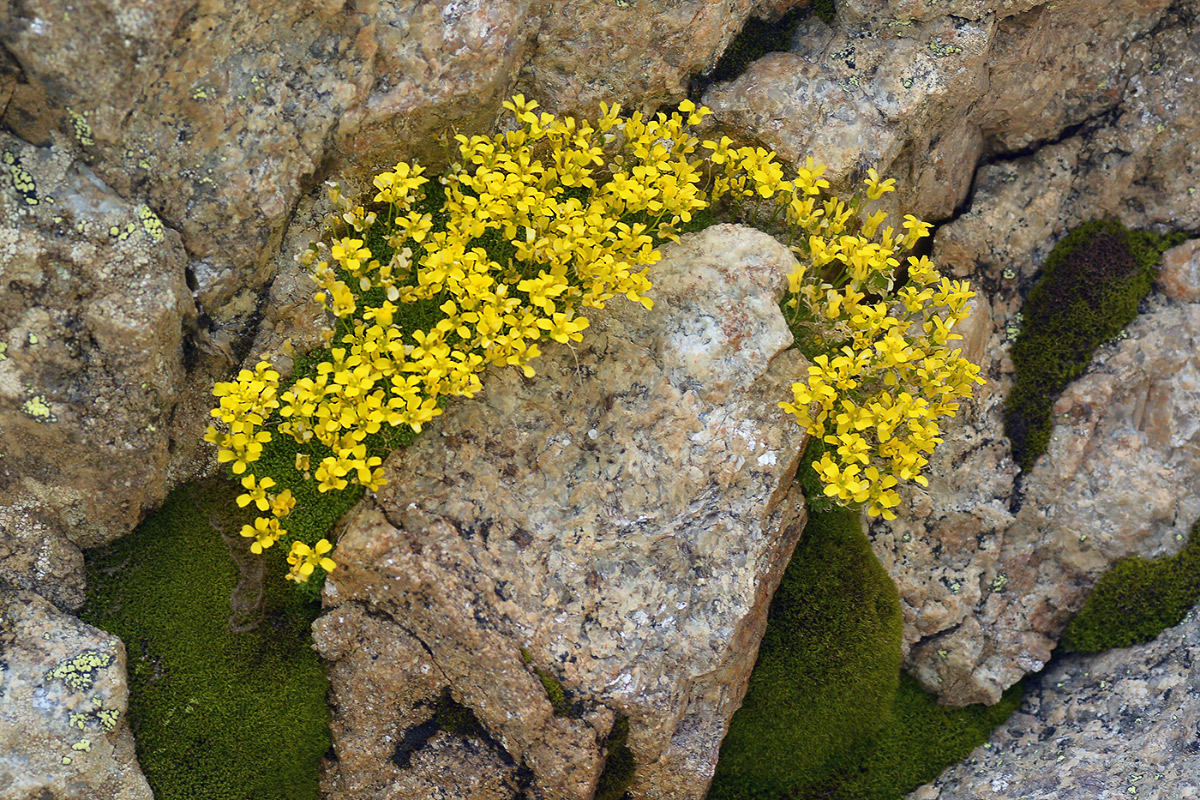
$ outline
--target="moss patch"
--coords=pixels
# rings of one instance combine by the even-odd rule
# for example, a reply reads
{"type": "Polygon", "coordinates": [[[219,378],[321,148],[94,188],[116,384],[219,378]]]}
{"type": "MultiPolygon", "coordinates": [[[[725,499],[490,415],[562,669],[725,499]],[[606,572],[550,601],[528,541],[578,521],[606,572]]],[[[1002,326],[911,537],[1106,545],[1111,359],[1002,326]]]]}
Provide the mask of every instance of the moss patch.
{"type": "MultiPolygon", "coordinates": [[[[318,766],[330,743],[326,677],[311,643],[309,627],[319,608],[304,601],[277,577],[283,568],[273,563],[270,578],[247,581],[246,562],[236,563],[218,528],[235,539],[241,523],[233,500],[239,489],[225,481],[212,481],[178,490],[130,536],[86,554],[89,592],[82,619],[122,638],[128,650],[131,722],[136,738],[139,761],[158,800],[299,800],[319,798],[318,766]],[[255,628],[239,634],[230,631],[233,618],[243,627],[245,613],[232,614],[231,600],[236,588],[242,595],[259,593],[255,628]]],[[[275,547],[267,560],[282,560],[283,554],[275,547]]]]}
{"type": "Polygon", "coordinates": [[[617,718],[605,744],[607,755],[604,769],[598,781],[595,800],[622,800],[635,775],[635,763],[632,751],[627,744],[629,729],[628,718],[622,715],[617,718]]]}
{"type": "MultiPolygon", "coordinates": [[[[735,715],[723,744],[710,799],[786,797],[823,778],[826,765],[846,748],[867,743],[888,721],[898,684],[901,655],[901,616],[896,588],[873,554],[856,509],[837,508],[812,512],[805,531],[772,602],[766,631],[743,705],[735,715]]],[[[811,484],[818,480],[810,467],[823,447],[810,445],[800,466],[802,481],[811,484]]]]}
{"type": "Polygon", "coordinates": [[[1163,252],[1183,240],[1180,236],[1164,237],[1152,233],[1128,230],[1114,221],[1094,221],[1078,226],[1058,244],[1046,259],[1042,275],[1029,294],[1023,308],[1024,324],[1011,350],[1016,378],[1006,404],[1006,431],[1012,443],[1014,460],[1027,471],[1047,449],[1051,433],[1053,404],[1068,383],[1083,374],[1097,347],[1114,337],[1136,316],[1138,304],[1151,288],[1163,252]]]}
{"type": "Polygon", "coordinates": [[[1084,607],[1068,626],[1059,645],[1067,651],[1092,653],[1151,641],[1167,628],[1177,625],[1200,598],[1200,521],[1192,529],[1185,548],[1175,555],[1153,560],[1132,556],[1118,561],[1098,582],[1084,607]]]}
{"type": "MultiPolygon", "coordinates": [[[[998,705],[952,709],[938,705],[936,697],[923,691],[914,679],[900,673],[901,610],[895,587],[877,560],[862,529],[859,512],[818,503],[786,572],[769,612],[768,626],[743,707],[734,716],[721,753],[709,800],[897,800],[964,758],[1020,705],[1021,685],[1009,688],[998,705]]],[[[819,481],[810,468],[825,446],[818,442],[807,449],[798,474],[807,497],[819,500],[819,481]]]]}

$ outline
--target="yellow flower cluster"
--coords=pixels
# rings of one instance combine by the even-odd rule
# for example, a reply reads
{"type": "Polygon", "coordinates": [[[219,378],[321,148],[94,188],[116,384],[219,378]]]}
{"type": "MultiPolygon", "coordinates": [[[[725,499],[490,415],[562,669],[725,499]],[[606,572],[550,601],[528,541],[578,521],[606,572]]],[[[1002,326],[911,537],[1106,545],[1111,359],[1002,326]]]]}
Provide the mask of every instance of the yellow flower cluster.
{"type": "MultiPolygon", "coordinates": [[[[538,104],[519,95],[504,103],[518,123],[516,129],[492,136],[456,136],[458,156],[435,185],[420,166],[403,163],[375,177],[371,208],[355,204],[330,187],[335,210],[327,236],[299,258],[321,290],[315,294],[334,320],[328,357],[281,391],[278,373],[266,361],[213,389],[220,402],[213,414],[222,425],[210,427],[205,438],[219,447],[219,459],[240,476],[258,462],[275,429],[312,452],[297,454],[296,469],[313,478],[322,492],[358,485],[374,490],[384,484],[381,456],[373,454],[369,438],[386,428],[406,427],[416,432],[441,413],[442,397],[472,397],[481,389],[480,374],[489,365],[515,365],[531,376],[541,341],[578,342],[589,321],[581,309],[602,307],[618,294],[651,308],[647,267],[659,261],[658,241],[678,239],[678,227],[706,205],[699,159],[689,161],[699,142],[687,130],[711,112],[685,100],[674,114],[621,119],[619,106],[603,104],[596,125],[536,112],[538,104]]],[[[276,512],[243,530],[258,553],[285,536],[276,509],[291,511],[287,498],[266,494],[275,481],[248,474],[238,503],[276,512]]],[[[328,541],[292,542],[290,580],[306,581],[315,569],[332,570],[328,541]]]]}
{"type": "Polygon", "coordinates": [[[867,173],[865,202],[859,195],[850,202],[821,196],[829,184],[811,158],[790,182],[768,152],[758,148],[731,149],[729,139],[704,143],[724,171],[715,178],[713,199],[755,198],[754,218],[765,199],[774,201],[769,227],[782,213],[789,246],[798,255],[799,266],[789,277],[789,297],[785,306],[813,363],[807,380],[793,384],[793,400],[779,405],[828,447],[815,466],[829,497],[842,504],[866,504],[869,515],[893,519],[900,499],[894,487],[903,479],[929,485],[921,474],[935,446],[941,442],[939,420],[956,415],[960,400],[969,397],[976,383],[984,383],[977,368],[948,344],[962,337],[951,332],[969,313],[969,300],[975,296],[966,283],[942,277],[927,257],[908,256],[902,270],[900,257],[929,235],[929,225],[907,214],[899,231],[888,225],[886,211],[867,212],[867,206],[895,188],[893,180],[882,180],[873,168],[867,173]]]}

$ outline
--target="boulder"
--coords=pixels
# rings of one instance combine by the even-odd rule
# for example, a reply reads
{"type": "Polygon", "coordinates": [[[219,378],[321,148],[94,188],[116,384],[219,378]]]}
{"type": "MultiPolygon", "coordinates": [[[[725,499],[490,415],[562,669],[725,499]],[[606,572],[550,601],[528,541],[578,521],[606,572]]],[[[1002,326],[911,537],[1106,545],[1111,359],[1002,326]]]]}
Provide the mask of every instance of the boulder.
{"type": "Polygon", "coordinates": [[[1097,656],[1066,656],[1027,684],[1022,707],[965,761],[947,770],[937,780],[909,794],[908,800],[1014,800],[1031,797],[1047,800],[1142,798],[1146,800],[1195,800],[1200,794],[1195,778],[1200,772],[1200,758],[1195,739],[1200,720],[1200,673],[1200,617],[1193,610],[1184,621],[1148,644],[1105,652],[1097,656]]]}
{"type": "Polygon", "coordinates": [[[1013,381],[1008,349],[1020,328],[1022,302],[1052,246],[1077,224],[1092,218],[1115,218],[1131,228],[1200,229],[1200,213],[1189,178],[1200,166],[1194,131],[1200,97],[1174,87],[1186,85],[1200,56],[1200,38],[1173,9],[1154,33],[1129,45],[1119,83],[1127,88],[1113,112],[1064,140],[980,167],[970,207],[936,233],[933,260],[955,277],[967,277],[986,298],[991,320],[982,364],[989,381],[966,412],[950,424],[929,469],[930,489],[913,489],[900,519],[871,525],[877,552],[897,583],[904,608],[906,668],[946,703],[997,702],[1003,689],[1043,667],[1071,615],[1079,609],[1096,579],[1112,564],[1130,553],[1150,557],[1172,552],[1200,514],[1194,490],[1200,479],[1200,438],[1190,411],[1197,403],[1197,312],[1193,243],[1166,253],[1159,286],[1123,339],[1099,349],[1087,373],[1068,388],[1054,410],[1058,421],[1048,453],[1027,474],[1019,475],[1003,428],[1004,400],[1013,381]]]}
{"type": "Polygon", "coordinates": [[[83,601],[82,559],[77,548],[100,544],[127,533],[166,494],[167,470],[180,430],[197,437],[202,419],[187,420],[176,431],[174,411],[185,386],[184,335],[197,314],[185,281],[186,256],[178,238],[146,205],[125,201],[64,147],[36,147],[0,132],[0,259],[0,428],[5,432],[0,463],[0,578],[40,592],[62,606],[75,607],[83,601]]]}
{"type": "Polygon", "coordinates": [[[0,796],[6,800],[90,800],[101,797],[117,800],[153,800],[153,795],[136,761],[134,741],[127,718],[126,650],[120,640],[63,613],[37,594],[0,585],[0,796]]]}
{"type": "Polygon", "coordinates": [[[800,23],[790,49],[763,57],[733,81],[712,86],[703,97],[718,121],[739,134],[760,140],[789,160],[803,162],[808,155],[825,164],[834,187],[851,195],[870,166],[899,182],[893,205],[926,220],[946,219],[966,201],[980,156],[1034,146],[1117,107],[1125,94],[1140,89],[1127,63],[1136,39],[1163,22],[1167,2],[1084,0],[1046,3],[1029,0],[963,0],[959,2],[856,0],[838,6],[838,18],[832,27],[813,16],[800,23]]]}
{"type": "Polygon", "coordinates": [[[802,498],[792,480],[807,435],[776,407],[805,368],[777,305],[793,258],[783,246],[759,232],[722,224],[663,248],[663,260],[652,269],[653,311],[619,300],[594,315],[586,339],[570,347],[548,344],[531,380],[510,369],[489,371],[480,397],[450,406],[439,424],[385,462],[389,484],[350,515],[335,553],[339,565],[326,584],[327,613],[314,625],[317,647],[330,662],[337,761],[327,778],[327,791],[341,798],[429,796],[466,751],[479,771],[454,778],[490,788],[446,796],[491,797],[504,786],[522,784],[538,798],[591,798],[608,758],[606,740],[623,717],[636,770],[633,797],[703,798],[727,724],[743,697],[773,594],[805,520],[802,498]],[[443,694],[475,717],[479,731],[457,743],[435,724],[443,694]]]}

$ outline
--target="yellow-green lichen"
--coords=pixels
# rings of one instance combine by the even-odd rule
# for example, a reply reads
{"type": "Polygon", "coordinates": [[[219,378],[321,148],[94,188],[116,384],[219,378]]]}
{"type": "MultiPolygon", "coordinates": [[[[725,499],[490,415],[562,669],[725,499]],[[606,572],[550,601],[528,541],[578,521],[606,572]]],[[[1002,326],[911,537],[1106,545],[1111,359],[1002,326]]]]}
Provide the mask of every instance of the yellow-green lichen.
{"type": "Polygon", "coordinates": [[[963,53],[963,49],[959,46],[951,44],[945,44],[935,38],[931,38],[928,44],[928,48],[933,57],[938,58],[943,58],[963,53]]]}
{"type": "Polygon", "coordinates": [[[54,422],[58,419],[52,414],[50,406],[45,396],[40,394],[30,396],[22,406],[22,410],[28,415],[42,422],[54,422]]]}
{"type": "Polygon", "coordinates": [[[91,746],[90,740],[85,738],[80,740],[73,745],[72,744],[72,749],[77,751],[90,752],[91,746]]]}
{"type": "Polygon", "coordinates": [[[156,242],[162,242],[165,236],[163,224],[156,214],[146,205],[142,204],[137,207],[136,211],[137,215],[141,218],[143,227],[147,234],[156,242]]]}
{"type": "Polygon", "coordinates": [[[7,343],[0,343],[0,361],[7,360],[7,350],[8,346],[7,343]]]}
{"type": "Polygon", "coordinates": [[[0,160],[4,165],[9,175],[10,183],[16,193],[22,197],[26,205],[35,205],[39,203],[36,190],[36,184],[31,174],[21,164],[19,157],[10,151],[5,150],[0,155],[0,160]]]}
{"type": "Polygon", "coordinates": [[[32,332],[27,333],[27,340],[30,345],[36,345],[39,343],[39,339],[37,335],[32,332]]]}
{"type": "Polygon", "coordinates": [[[90,146],[95,144],[91,127],[85,115],[75,111],[68,107],[67,112],[71,120],[72,128],[75,135],[80,144],[84,146],[90,146]]]}
{"type": "Polygon", "coordinates": [[[82,652],[72,658],[63,661],[47,672],[45,677],[47,681],[59,680],[73,690],[80,691],[90,689],[94,683],[96,672],[100,669],[105,668],[113,663],[113,657],[111,653],[90,649],[82,652]]]}

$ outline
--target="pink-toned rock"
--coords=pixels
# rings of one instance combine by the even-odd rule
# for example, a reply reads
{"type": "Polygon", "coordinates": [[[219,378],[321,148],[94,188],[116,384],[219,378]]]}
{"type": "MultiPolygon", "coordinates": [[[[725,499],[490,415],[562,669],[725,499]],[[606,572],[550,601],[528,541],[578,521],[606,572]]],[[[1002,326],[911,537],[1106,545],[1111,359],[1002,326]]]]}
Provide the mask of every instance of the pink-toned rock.
{"type": "Polygon", "coordinates": [[[318,625],[318,644],[333,663],[336,747],[372,754],[341,763],[329,777],[328,787],[388,786],[389,797],[410,797],[398,788],[448,762],[413,753],[406,768],[397,767],[374,739],[384,725],[397,732],[426,721],[442,687],[472,711],[496,747],[503,769],[487,780],[503,786],[506,771],[523,767],[544,797],[589,799],[606,761],[604,743],[617,713],[628,718],[636,771],[634,797],[701,798],[707,789],[727,723],[743,696],[772,595],[804,521],[803,503],[792,480],[806,435],[776,407],[804,367],[776,304],[792,257],[785,247],[759,232],[722,224],[667,248],[652,272],[654,310],[619,301],[594,316],[588,338],[571,348],[549,345],[533,380],[511,370],[489,372],[482,396],[450,407],[440,424],[385,464],[390,484],[348,520],[325,599],[331,610],[318,625]],[[373,695],[352,653],[339,620],[361,620],[361,609],[371,610],[369,651],[408,653],[411,677],[370,677],[385,688],[373,695]],[[571,712],[557,717],[538,673],[561,684],[571,712]],[[369,721],[355,709],[386,697],[369,721]]]}
{"type": "Polygon", "coordinates": [[[1118,106],[1130,85],[1126,54],[1137,49],[1133,42],[1163,19],[1167,0],[1110,2],[1085,0],[1045,3],[1028,0],[962,0],[936,3],[925,0],[855,0],[839,6],[838,18],[831,28],[812,16],[800,24],[789,52],[768,54],[733,81],[711,87],[703,97],[723,126],[762,141],[795,163],[810,156],[826,165],[835,189],[852,193],[869,167],[898,180],[898,193],[889,198],[895,206],[927,220],[948,218],[967,197],[975,167],[983,154],[1028,147],[1118,106]]]}
{"type": "Polygon", "coordinates": [[[1169,298],[1187,303],[1200,303],[1200,239],[1194,239],[1165,253],[1157,280],[1157,287],[1169,298]]]}

